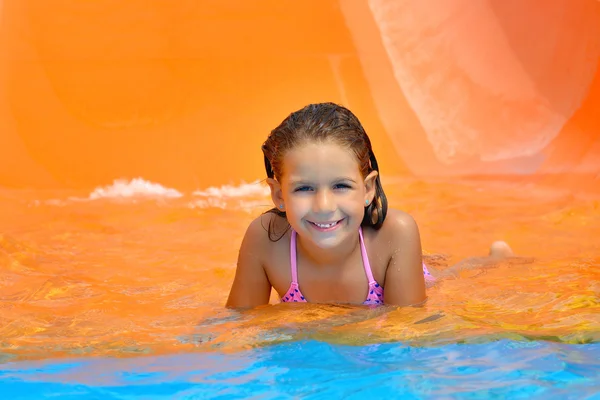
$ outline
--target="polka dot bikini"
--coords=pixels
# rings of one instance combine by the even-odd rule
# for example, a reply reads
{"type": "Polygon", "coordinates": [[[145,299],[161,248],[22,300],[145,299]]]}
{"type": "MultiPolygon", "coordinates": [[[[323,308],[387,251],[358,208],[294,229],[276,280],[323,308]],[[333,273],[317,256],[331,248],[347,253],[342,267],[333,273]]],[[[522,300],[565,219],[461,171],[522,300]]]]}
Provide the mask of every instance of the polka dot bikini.
{"type": "MultiPolygon", "coordinates": [[[[383,304],[383,288],[377,283],[373,277],[364,242],[362,231],[362,228],[359,228],[359,232],[361,251],[365,272],[369,281],[369,291],[366,299],[363,304],[374,305],[383,304]]],[[[282,302],[307,302],[305,298],[299,289],[297,273],[297,267],[296,244],[297,236],[296,232],[292,230],[290,244],[290,250],[292,281],[290,286],[286,294],[281,299],[282,302]]]]}

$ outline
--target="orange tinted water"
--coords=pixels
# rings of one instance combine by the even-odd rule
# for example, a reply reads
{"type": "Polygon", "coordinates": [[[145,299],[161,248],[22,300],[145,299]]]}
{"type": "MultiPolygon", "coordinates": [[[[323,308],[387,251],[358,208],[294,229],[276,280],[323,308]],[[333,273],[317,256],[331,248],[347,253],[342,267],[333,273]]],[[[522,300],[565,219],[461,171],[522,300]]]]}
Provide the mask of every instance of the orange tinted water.
{"type": "Polygon", "coordinates": [[[72,355],[113,355],[217,349],[227,351],[306,337],[348,343],[400,340],[418,344],[487,340],[494,337],[531,337],[575,342],[598,341],[600,277],[599,227],[600,119],[600,75],[598,71],[600,2],[482,2],[476,7],[462,7],[458,0],[430,10],[412,2],[360,1],[248,2],[178,1],[81,2],[74,0],[51,2],[8,0],[0,6],[0,354],[33,358],[72,355]],[[315,101],[335,101],[349,106],[360,117],[371,137],[384,175],[384,186],[391,204],[415,216],[428,254],[428,261],[441,267],[469,256],[484,255],[492,240],[506,239],[518,254],[535,258],[532,263],[504,265],[485,271],[471,270],[430,290],[428,303],[421,308],[367,310],[338,306],[272,305],[241,314],[223,308],[235,267],[238,246],[248,222],[269,204],[265,195],[228,196],[224,189],[209,197],[192,191],[227,184],[246,189],[241,183],[263,178],[260,145],[269,131],[290,111],[315,101]],[[183,197],[89,198],[94,188],[137,176],[182,191],[183,197]]]}
{"type": "Polygon", "coordinates": [[[276,305],[240,314],[223,308],[233,275],[237,250],[247,223],[265,206],[243,207],[244,197],[228,199],[227,209],[202,206],[191,194],[179,199],[97,200],[66,200],[74,193],[50,192],[2,191],[2,232],[0,242],[2,269],[1,334],[4,353],[33,357],[82,354],[99,355],[125,355],[133,353],[187,351],[192,349],[233,351],[253,346],[308,337],[344,343],[364,343],[400,340],[424,344],[459,340],[474,341],[495,337],[551,338],[569,342],[597,341],[600,330],[599,277],[599,244],[590,238],[600,235],[600,202],[551,190],[515,185],[480,183],[448,184],[390,179],[386,186],[393,206],[401,207],[412,213],[420,224],[425,248],[449,256],[448,263],[466,256],[482,255],[493,238],[508,239],[518,253],[536,257],[533,263],[499,266],[495,269],[466,271],[459,279],[446,281],[430,290],[427,304],[420,308],[366,310],[339,306],[310,306],[276,305]],[[414,324],[430,317],[441,316],[433,322],[414,324]]]}

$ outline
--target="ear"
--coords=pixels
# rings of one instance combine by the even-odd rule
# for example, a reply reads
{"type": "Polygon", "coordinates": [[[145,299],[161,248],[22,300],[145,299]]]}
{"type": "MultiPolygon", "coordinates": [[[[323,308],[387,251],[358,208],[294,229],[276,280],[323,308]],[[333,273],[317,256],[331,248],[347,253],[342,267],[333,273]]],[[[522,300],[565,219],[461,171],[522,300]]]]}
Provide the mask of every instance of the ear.
{"type": "Polygon", "coordinates": [[[272,178],[267,178],[266,182],[267,182],[270,188],[271,193],[271,197],[276,209],[280,211],[285,211],[285,206],[283,198],[283,194],[281,184],[276,180],[272,178]]]}
{"type": "Polygon", "coordinates": [[[374,170],[367,175],[364,181],[365,186],[366,190],[365,195],[365,204],[371,204],[375,196],[376,192],[376,179],[378,175],[378,171],[374,170]]]}

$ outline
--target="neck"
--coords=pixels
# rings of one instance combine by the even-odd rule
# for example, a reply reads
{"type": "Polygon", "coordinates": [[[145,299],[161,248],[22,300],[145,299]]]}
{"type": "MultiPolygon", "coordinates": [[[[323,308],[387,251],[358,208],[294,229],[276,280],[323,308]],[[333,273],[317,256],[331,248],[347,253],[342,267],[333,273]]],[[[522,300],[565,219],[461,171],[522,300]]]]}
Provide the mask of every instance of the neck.
{"type": "Polygon", "coordinates": [[[317,267],[338,266],[343,264],[359,247],[360,242],[358,232],[356,234],[346,240],[337,247],[330,249],[323,249],[311,243],[305,243],[299,235],[297,235],[297,252],[305,258],[312,264],[317,267]]]}

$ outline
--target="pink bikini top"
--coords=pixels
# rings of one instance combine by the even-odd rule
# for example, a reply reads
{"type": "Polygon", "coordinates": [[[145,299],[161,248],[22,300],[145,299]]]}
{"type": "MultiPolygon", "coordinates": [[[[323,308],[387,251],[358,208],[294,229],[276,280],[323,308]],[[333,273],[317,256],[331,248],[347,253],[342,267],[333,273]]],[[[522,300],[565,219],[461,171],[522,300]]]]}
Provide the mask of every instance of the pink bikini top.
{"type": "MultiPolygon", "coordinates": [[[[369,291],[366,299],[363,304],[371,305],[384,304],[383,295],[384,291],[382,287],[377,283],[373,277],[363,237],[362,228],[359,228],[359,237],[362,257],[364,269],[369,282],[369,291]]],[[[307,301],[301,292],[298,284],[297,269],[297,259],[296,246],[297,236],[296,232],[292,229],[290,244],[290,258],[292,278],[291,284],[286,294],[281,299],[282,302],[307,302],[307,301]]]]}

